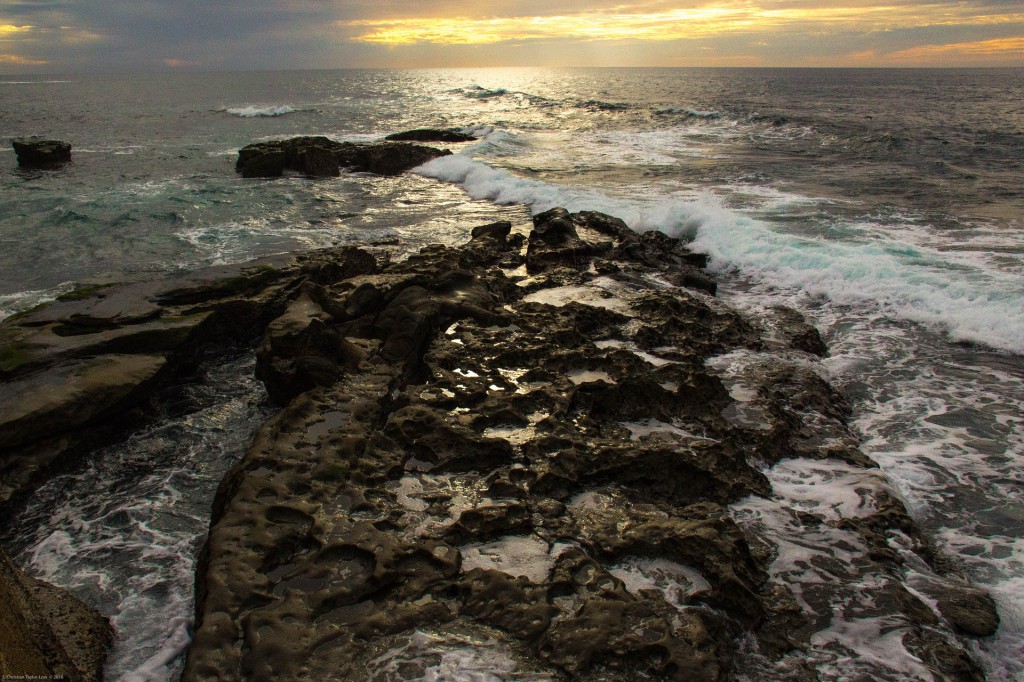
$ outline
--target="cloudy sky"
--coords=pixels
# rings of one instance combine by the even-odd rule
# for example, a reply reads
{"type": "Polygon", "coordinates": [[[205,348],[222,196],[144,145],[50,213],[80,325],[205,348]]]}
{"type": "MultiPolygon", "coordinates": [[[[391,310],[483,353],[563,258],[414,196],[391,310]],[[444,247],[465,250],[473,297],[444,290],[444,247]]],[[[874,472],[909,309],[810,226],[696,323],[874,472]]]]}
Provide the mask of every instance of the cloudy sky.
{"type": "Polygon", "coordinates": [[[698,0],[486,0],[277,0],[0,0],[0,73],[64,73],[84,71],[131,71],[380,67],[511,66],[1024,66],[1024,0],[737,0],[709,3],[698,0]]]}

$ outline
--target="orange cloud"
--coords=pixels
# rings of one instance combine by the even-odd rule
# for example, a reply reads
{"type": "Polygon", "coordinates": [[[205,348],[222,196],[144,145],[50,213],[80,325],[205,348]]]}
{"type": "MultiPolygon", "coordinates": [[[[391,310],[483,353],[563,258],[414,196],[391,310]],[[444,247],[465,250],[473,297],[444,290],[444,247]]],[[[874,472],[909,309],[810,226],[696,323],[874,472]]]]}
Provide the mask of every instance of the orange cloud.
{"type": "Polygon", "coordinates": [[[741,4],[645,12],[599,11],[563,15],[478,18],[473,17],[376,19],[338,22],[340,26],[355,28],[363,32],[353,38],[359,42],[399,45],[426,43],[449,45],[491,44],[510,41],[572,39],[580,41],[616,40],[663,41],[714,37],[719,35],[792,29],[811,30],[827,34],[840,29],[866,31],[890,30],[896,28],[955,25],[960,24],[983,25],[1024,22],[1024,11],[996,14],[986,14],[966,5],[942,3],[923,5],[893,5],[869,7],[819,7],[812,9],[789,8],[777,9],[741,4]]]}
{"type": "Polygon", "coordinates": [[[979,61],[989,62],[1000,61],[1014,62],[1018,64],[1024,63],[1024,36],[951,44],[918,46],[890,53],[884,56],[884,60],[893,64],[930,63],[940,60],[947,62],[954,61],[968,62],[979,61]]]}
{"type": "Polygon", "coordinates": [[[34,26],[28,25],[19,26],[11,24],[0,24],[0,39],[22,33],[28,32],[35,28],[34,26]]]}

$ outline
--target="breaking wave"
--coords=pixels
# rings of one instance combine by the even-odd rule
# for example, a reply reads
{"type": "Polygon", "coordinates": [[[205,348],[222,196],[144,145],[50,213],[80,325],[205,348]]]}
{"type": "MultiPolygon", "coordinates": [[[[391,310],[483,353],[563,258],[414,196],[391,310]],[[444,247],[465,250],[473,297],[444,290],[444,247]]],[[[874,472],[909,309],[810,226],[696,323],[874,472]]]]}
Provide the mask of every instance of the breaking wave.
{"type": "Polygon", "coordinates": [[[277,117],[293,113],[298,110],[288,105],[278,105],[274,106],[250,106],[234,108],[228,108],[224,110],[228,113],[243,118],[270,117],[277,117]]]}
{"type": "Polygon", "coordinates": [[[869,305],[888,315],[946,330],[953,340],[971,342],[1017,353],[1024,353],[1024,312],[1018,304],[1024,296],[1024,282],[1015,275],[988,268],[969,254],[955,256],[922,244],[909,243],[898,238],[850,239],[823,239],[791,234],[726,207],[718,196],[706,191],[694,199],[611,197],[595,189],[565,186],[517,176],[459,154],[436,159],[417,169],[419,174],[460,185],[471,197],[501,204],[524,204],[535,213],[560,205],[571,211],[598,210],[621,218],[638,231],[658,230],[673,236],[693,239],[693,248],[711,256],[711,268],[722,272],[736,270],[780,289],[827,299],[838,305],[869,305]]]}

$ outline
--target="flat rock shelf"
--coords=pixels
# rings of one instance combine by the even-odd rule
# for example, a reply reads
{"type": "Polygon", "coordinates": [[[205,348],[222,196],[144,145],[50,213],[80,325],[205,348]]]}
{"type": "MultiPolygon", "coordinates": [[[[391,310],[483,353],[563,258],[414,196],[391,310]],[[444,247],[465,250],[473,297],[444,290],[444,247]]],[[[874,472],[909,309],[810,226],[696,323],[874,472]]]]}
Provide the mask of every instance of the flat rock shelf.
{"type": "Polygon", "coordinates": [[[943,680],[984,680],[965,642],[992,633],[999,622],[991,599],[964,582],[916,526],[847,426],[847,403],[824,381],[818,360],[827,351],[817,332],[790,308],[769,309],[757,318],[741,315],[718,300],[703,257],[661,233],[637,234],[620,220],[597,213],[551,209],[524,226],[500,223],[479,226],[461,247],[432,246],[398,263],[379,252],[347,247],[207,271],[179,280],[95,288],[0,325],[3,343],[3,503],[9,511],[45,477],[88,456],[81,446],[110,431],[112,416],[146,403],[162,384],[179,378],[204,346],[259,335],[256,372],[281,410],[261,427],[246,454],[220,482],[208,539],[198,561],[194,635],[183,673],[184,680],[377,680],[450,679],[458,672],[499,680],[646,680],[817,679],[823,659],[851,661],[849,679],[874,679],[856,660],[856,638],[828,624],[877,624],[892,641],[892,663],[943,680]],[[830,516],[771,506],[810,493],[791,481],[821,465],[850,481],[830,516]]]}

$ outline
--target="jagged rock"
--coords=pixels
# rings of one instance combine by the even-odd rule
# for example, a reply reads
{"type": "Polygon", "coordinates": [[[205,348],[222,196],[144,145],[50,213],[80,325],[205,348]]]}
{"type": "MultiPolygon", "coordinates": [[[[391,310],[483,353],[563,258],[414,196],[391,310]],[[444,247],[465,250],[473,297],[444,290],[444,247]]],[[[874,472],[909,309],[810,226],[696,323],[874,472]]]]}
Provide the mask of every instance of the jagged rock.
{"type": "Polygon", "coordinates": [[[937,605],[939,610],[953,625],[966,634],[977,637],[985,637],[993,635],[998,628],[1000,620],[995,603],[991,596],[979,590],[966,586],[955,586],[949,585],[938,598],[937,605]]]}
{"type": "Polygon", "coordinates": [[[383,175],[397,175],[437,157],[447,155],[452,152],[424,146],[402,143],[380,143],[360,145],[344,142],[338,142],[322,136],[318,137],[298,137],[285,140],[250,144],[240,150],[235,170],[247,178],[281,176],[286,169],[313,177],[327,177],[340,175],[340,168],[383,175]]]}
{"type": "MultiPolygon", "coordinates": [[[[721,680],[734,678],[745,650],[772,660],[809,645],[835,595],[828,580],[805,583],[797,595],[775,576],[773,548],[742,509],[772,502],[763,468],[786,458],[810,458],[858,472],[873,464],[858,449],[844,400],[815,373],[806,352],[807,325],[783,309],[753,322],[711,296],[712,287],[699,285],[705,260],[665,234],[637,235],[611,216],[553,209],[536,216],[528,242],[506,222],[480,226],[462,247],[430,246],[401,262],[389,263],[357,249],[333,249],[241,269],[217,269],[168,282],[98,287],[1,325],[0,386],[21,396],[4,403],[9,447],[0,453],[0,472],[8,489],[24,491],[68,451],[63,441],[95,437],[104,413],[131,408],[137,397],[100,400],[106,393],[140,390],[102,375],[93,391],[63,391],[59,400],[34,391],[56,375],[81,384],[93,362],[153,363],[155,384],[166,374],[181,377],[190,356],[220,337],[262,333],[257,370],[282,410],[261,428],[248,451],[220,483],[206,546],[197,565],[196,627],[183,679],[364,679],[408,657],[427,660],[470,642],[494,642],[516,666],[508,675],[587,680],[721,680]],[[32,435],[66,426],[73,429],[47,440],[32,435]],[[651,588],[668,574],[677,586],[651,588]],[[55,404],[71,416],[58,421],[55,404]]],[[[899,501],[879,487],[855,517],[832,519],[794,510],[788,529],[841,534],[850,565],[879,580],[869,616],[907,624],[906,647],[939,676],[976,681],[981,673],[932,610],[896,580],[906,550],[937,566],[935,555],[899,501]]],[[[334,150],[341,166],[356,168],[364,149],[319,137],[277,144],[287,164],[298,163],[304,149],[334,150]]],[[[975,596],[945,596],[945,618],[966,631],[986,632],[994,627],[975,596]]],[[[821,575],[841,575],[848,564],[822,554],[812,562],[821,575]]]]}
{"type": "Polygon", "coordinates": [[[790,347],[823,357],[827,354],[828,350],[817,329],[808,323],[798,311],[784,306],[775,306],[772,312],[776,330],[787,338],[790,347]]]}
{"type": "Polygon", "coordinates": [[[475,141],[477,138],[473,135],[460,132],[456,129],[416,129],[387,135],[385,139],[391,141],[430,142],[460,142],[475,141]]]}
{"type": "Polygon", "coordinates": [[[4,606],[0,610],[0,677],[7,679],[27,679],[29,675],[47,679],[64,679],[76,682],[98,682],[103,679],[103,663],[113,639],[113,630],[105,618],[68,593],[26,575],[11,562],[4,551],[0,548],[0,598],[4,606]]]}
{"type": "MultiPolygon", "coordinates": [[[[517,671],[581,679],[728,679],[733,675],[736,637],[752,637],[764,654],[777,657],[806,643],[816,623],[784,585],[769,579],[770,552],[731,517],[725,505],[771,494],[766,478],[753,464],[789,456],[833,458],[861,467],[868,465],[847,427],[845,403],[813,371],[757,353],[765,343],[760,328],[704,293],[651,283],[664,267],[699,270],[704,261],[667,236],[637,236],[613,217],[553,210],[537,216],[525,255],[508,222],[479,226],[461,248],[428,247],[409,259],[368,273],[302,285],[285,315],[271,325],[264,342],[274,363],[318,362],[331,368],[291,390],[287,407],[260,432],[246,456],[222,483],[198,580],[197,627],[184,679],[218,679],[238,671],[255,678],[298,679],[330,670],[337,679],[362,679],[386,649],[440,646],[458,633],[486,633],[515,652],[517,671]],[[619,578],[628,567],[649,559],[691,577],[693,588],[670,599],[619,578]],[[750,358],[748,373],[737,376],[755,403],[743,409],[710,360],[724,352],[750,358]],[[533,277],[507,274],[532,261],[533,277]]],[[[919,538],[902,506],[879,499],[874,514],[839,524],[865,540],[860,561],[893,571],[900,557],[883,549],[893,533],[919,538]]],[[[934,629],[939,621],[917,597],[888,583],[876,610],[934,629]]],[[[938,672],[964,664],[943,636],[922,635],[919,651],[938,672]]],[[[777,328],[800,326],[783,312],[777,328]]]]}
{"type": "Polygon", "coordinates": [[[20,166],[24,168],[41,169],[56,168],[71,161],[71,144],[55,140],[48,140],[37,138],[22,138],[11,141],[20,166]]]}
{"type": "Polygon", "coordinates": [[[526,258],[527,269],[531,274],[545,271],[557,266],[583,270],[588,269],[592,256],[612,250],[612,242],[592,242],[582,240],[577,232],[572,216],[565,209],[556,208],[538,214],[533,218],[534,228],[530,235],[526,258]]]}

